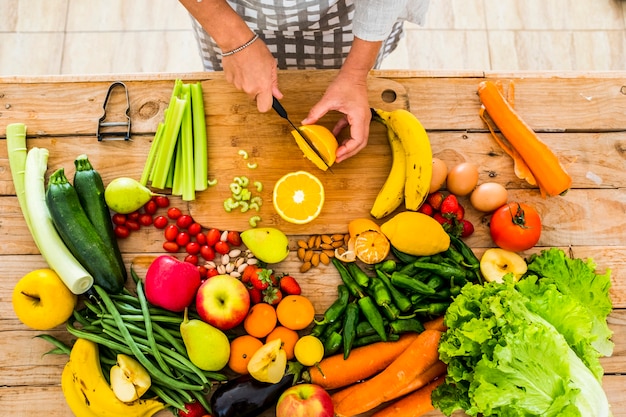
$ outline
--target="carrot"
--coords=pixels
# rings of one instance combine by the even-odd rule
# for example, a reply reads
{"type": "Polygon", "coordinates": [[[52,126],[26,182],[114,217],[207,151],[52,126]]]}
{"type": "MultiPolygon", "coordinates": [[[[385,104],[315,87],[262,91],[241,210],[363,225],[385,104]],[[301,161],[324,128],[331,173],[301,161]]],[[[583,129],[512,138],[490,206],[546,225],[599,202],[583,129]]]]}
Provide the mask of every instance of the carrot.
{"type": "Polygon", "coordinates": [[[394,342],[379,342],[353,349],[347,359],[343,359],[343,354],[338,354],[325,358],[316,366],[311,367],[303,373],[303,378],[308,382],[319,385],[328,390],[344,387],[369,377],[384,369],[406,349],[419,335],[412,333],[407,333],[394,342]]]}
{"type": "Polygon", "coordinates": [[[340,417],[354,416],[370,410],[381,404],[385,398],[393,398],[398,392],[402,392],[410,384],[439,360],[438,353],[438,346],[442,332],[435,330],[426,330],[417,336],[406,350],[399,355],[388,367],[372,378],[356,386],[349,395],[336,405],[335,410],[336,415],[340,417]]]}
{"type": "Polygon", "coordinates": [[[479,84],[478,94],[483,106],[504,137],[528,167],[539,187],[542,194],[552,196],[562,194],[570,188],[572,179],[562,166],[555,155],[545,143],[541,141],[535,133],[521,118],[505,99],[493,82],[489,81],[484,81],[479,84]]]}
{"type": "Polygon", "coordinates": [[[372,417],[419,417],[435,409],[432,403],[431,395],[435,388],[442,384],[444,380],[443,376],[442,376],[410,394],[373,414],[372,417]]]}
{"type": "Polygon", "coordinates": [[[382,401],[384,402],[394,400],[400,397],[413,392],[423,387],[436,378],[442,376],[446,372],[447,366],[443,361],[437,360],[433,365],[422,373],[404,388],[394,393],[390,397],[386,396],[383,396],[382,401]]]}
{"type": "Polygon", "coordinates": [[[424,322],[423,325],[425,329],[440,330],[438,331],[444,332],[447,330],[447,326],[445,326],[444,321],[444,315],[442,315],[434,319],[424,322]]]}

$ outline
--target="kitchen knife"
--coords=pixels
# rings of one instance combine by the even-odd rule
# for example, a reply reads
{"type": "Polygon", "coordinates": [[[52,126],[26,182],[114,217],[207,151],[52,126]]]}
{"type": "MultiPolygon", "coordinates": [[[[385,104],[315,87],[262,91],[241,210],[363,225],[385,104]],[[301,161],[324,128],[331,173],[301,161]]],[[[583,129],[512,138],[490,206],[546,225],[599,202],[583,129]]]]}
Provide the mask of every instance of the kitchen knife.
{"type": "Polygon", "coordinates": [[[303,139],[305,143],[322,161],[326,166],[328,170],[332,173],[332,171],[329,166],[325,159],[307,136],[290,120],[286,111],[282,105],[277,98],[273,97],[273,102],[272,107],[276,112],[279,116],[286,120],[293,128],[303,139]]]}

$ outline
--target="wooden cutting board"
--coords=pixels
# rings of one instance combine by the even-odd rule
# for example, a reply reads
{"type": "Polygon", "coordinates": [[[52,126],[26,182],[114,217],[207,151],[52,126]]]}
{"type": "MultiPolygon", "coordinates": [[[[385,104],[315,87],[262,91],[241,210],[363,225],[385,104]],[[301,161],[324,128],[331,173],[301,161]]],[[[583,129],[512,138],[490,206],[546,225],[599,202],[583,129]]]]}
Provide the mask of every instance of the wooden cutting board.
{"type": "MultiPolygon", "coordinates": [[[[368,217],[371,206],[391,167],[391,155],[385,128],[381,123],[372,122],[368,146],[355,157],[333,166],[331,172],[321,170],[303,156],[291,134],[291,126],[273,111],[263,114],[258,113],[255,104],[242,95],[240,101],[232,101],[233,95],[222,98],[214,92],[205,97],[208,124],[209,178],[218,181],[216,185],[197,195],[196,200],[189,202],[188,207],[195,220],[208,227],[215,225],[227,230],[244,230],[250,227],[249,218],[258,215],[262,219],[257,226],[270,226],[279,228],[288,234],[303,234],[313,228],[320,233],[341,232],[347,230],[346,218],[368,217]],[[286,173],[299,170],[308,171],[319,178],[325,189],[325,204],[319,217],[307,225],[297,225],[286,222],[273,210],[272,193],[275,182],[286,173]],[[251,210],[245,212],[235,209],[227,214],[223,207],[224,201],[231,196],[230,185],[236,177],[246,176],[250,182],[249,190],[263,201],[259,211],[251,210]],[[262,186],[261,192],[251,185],[258,181],[262,186]],[[248,153],[248,160],[239,155],[239,150],[248,153]],[[253,169],[248,167],[248,163],[258,165],[253,169]]],[[[314,82],[284,73],[279,80],[284,97],[281,102],[289,114],[290,119],[296,124],[305,117],[310,108],[322,97],[325,88],[332,79],[333,73],[324,73],[325,80],[319,80],[319,73],[314,82]]],[[[403,86],[393,80],[371,77],[368,82],[370,103],[372,107],[388,109],[408,108],[408,95],[403,86]]],[[[331,129],[342,115],[337,112],[330,112],[317,123],[331,129]]],[[[339,142],[346,139],[345,129],[338,138],[339,142]]]]}

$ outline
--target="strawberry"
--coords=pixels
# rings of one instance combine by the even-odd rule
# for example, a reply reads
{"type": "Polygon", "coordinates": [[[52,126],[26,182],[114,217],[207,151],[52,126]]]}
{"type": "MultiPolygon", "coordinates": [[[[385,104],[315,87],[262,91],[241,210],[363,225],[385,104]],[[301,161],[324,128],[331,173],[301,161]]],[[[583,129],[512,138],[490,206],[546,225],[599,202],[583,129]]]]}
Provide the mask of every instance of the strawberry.
{"type": "Polygon", "coordinates": [[[275,287],[271,286],[266,289],[262,291],[263,299],[262,301],[267,303],[271,305],[277,305],[283,298],[283,294],[281,290],[275,287]]]}
{"type": "Polygon", "coordinates": [[[434,210],[432,206],[428,203],[426,202],[422,204],[418,210],[418,212],[425,214],[429,216],[432,216],[434,212],[434,210]]]}
{"type": "Polygon", "coordinates": [[[301,295],[301,288],[295,278],[289,275],[284,275],[280,280],[280,288],[284,294],[291,295],[301,295]]]}
{"type": "Polygon", "coordinates": [[[464,207],[460,204],[458,204],[458,209],[456,214],[456,218],[458,221],[462,221],[464,218],[465,211],[464,207]]]}
{"type": "Polygon", "coordinates": [[[451,217],[456,217],[457,213],[459,209],[459,205],[457,197],[453,194],[450,194],[444,198],[441,203],[439,210],[444,217],[453,216],[451,217]]]}
{"type": "Polygon", "coordinates": [[[449,225],[452,223],[451,220],[451,219],[444,217],[441,213],[438,212],[434,213],[433,216],[431,216],[441,224],[445,226],[445,225],[449,225]]]}
{"type": "Polygon", "coordinates": [[[443,192],[439,191],[437,191],[428,195],[426,202],[435,210],[440,210],[440,208],[445,196],[443,192]]]}
{"type": "Polygon", "coordinates": [[[263,301],[263,295],[262,291],[258,289],[253,287],[248,287],[248,292],[250,296],[250,301],[251,305],[257,304],[263,301]]]}
{"type": "Polygon", "coordinates": [[[462,227],[462,231],[460,236],[463,238],[470,236],[474,231],[474,227],[472,223],[468,220],[462,218],[461,223],[462,227]]]}
{"type": "Polygon", "coordinates": [[[271,286],[277,286],[277,281],[271,269],[258,268],[255,274],[251,275],[250,279],[250,283],[253,287],[258,289],[262,291],[271,286]]]}

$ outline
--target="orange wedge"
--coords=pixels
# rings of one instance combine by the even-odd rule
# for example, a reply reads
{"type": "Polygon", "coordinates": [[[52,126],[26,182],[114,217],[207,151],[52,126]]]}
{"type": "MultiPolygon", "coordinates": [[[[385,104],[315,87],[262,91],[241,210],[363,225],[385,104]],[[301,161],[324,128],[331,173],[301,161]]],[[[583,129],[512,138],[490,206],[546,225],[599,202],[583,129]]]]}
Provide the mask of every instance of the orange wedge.
{"type": "Polygon", "coordinates": [[[324,189],[322,184],[318,178],[311,174],[305,171],[298,171],[286,174],[276,182],[273,192],[273,205],[278,214],[285,220],[291,223],[298,224],[305,224],[315,219],[321,212],[324,202],[324,189]]]}
{"type": "Polygon", "coordinates": [[[295,130],[291,132],[304,155],[320,169],[326,171],[335,161],[338,144],[336,139],[330,130],[323,126],[319,125],[303,125],[298,128],[311,142],[314,147],[318,150],[323,160],[312,150],[300,135],[295,130]]]}

